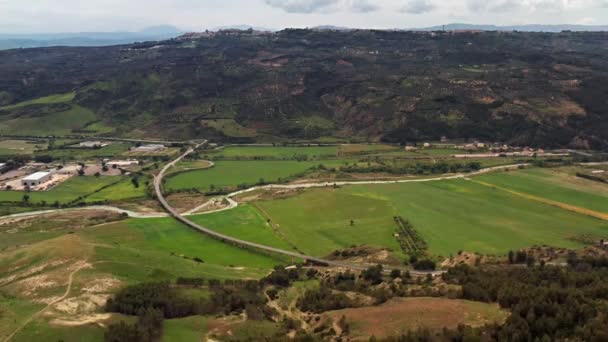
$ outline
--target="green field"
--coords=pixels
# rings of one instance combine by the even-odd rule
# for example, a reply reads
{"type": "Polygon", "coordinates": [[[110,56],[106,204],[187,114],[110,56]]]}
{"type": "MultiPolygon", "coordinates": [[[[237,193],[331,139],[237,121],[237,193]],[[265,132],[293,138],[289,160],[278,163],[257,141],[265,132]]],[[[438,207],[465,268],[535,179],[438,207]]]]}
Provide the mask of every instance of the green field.
{"type": "Polygon", "coordinates": [[[207,227],[224,234],[245,240],[283,249],[288,250],[292,248],[274,232],[271,227],[257,210],[251,206],[247,205],[242,205],[230,211],[190,217],[193,221],[207,227]]]}
{"type": "Polygon", "coordinates": [[[60,94],[56,94],[38,98],[26,101],[11,105],[0,107],[0,110],[7,110],[33,105],[52,104],[69,102],[73,100],[75,96],[75,92],[69,92],[71,93],[60,94]]]}
{"type": "MultiPolygon", "coordinates": [[[[95,241],[101,245],[95,248],[95,260],[105,261],[95,269],[132,281],[174,279],[180,276],[192,277],[197,276],[205,278],[258,278],[267,273],[270,268],[283,261],[275,257],[247,251],[218,241],[194,231],[170,218],[159,218],[157,219],[134,219],[98,228],[89,229],[81,233],[89,240],[95,241]],[[204,262],[198,262],[193,259],[198,258],[204,262]]],[[[221,218],[220,223],[214,224],[214,228],[220,231],[238,228],[224,226],[224,224],[231,224],[239,219],[239,212],[225,212],[228,216],[237,215],[234,219],[221,218]]],[[[248,221],[241,229],[261,229],[261,241],[268,242],[263,231],[267,227],[261,226],[255,227],[256,221],[248,221]]],[[[258,225],[265,222],[257,220],[258,225]]],[[[214,221],[213,217],[208,219],[214,221]]]]}
{"type": "Polygon", "coordinates": [[[569,239],[584,233],[608,239],[608,222],[603,221],[527,199],[466,180],[452,180],[439,182],[351,186],[333,191],[318,189],[311,190],[302,195],[286,199],[257,203],[301,249],[317,255],[326,255],[336,248],[359,244],[384,245],[397,251],[393,236],[392,216],[399,215],[409,220],[428,243],[431,254],[447,256],[461,250],[493,254],[504,254],[509,250],[544,244],[560,247],[579,248],[581,244],[569,239]],[[351,218],[355,221],[354,227],[347,224],[351,218]]]}
{"type": "Polygon", "coordinates": [[[235,187],[240,184],[245,184],[251,186],[257,183],[262,179],[266,182],[275,182],[282,178],[284,179],[304,172],[310,168],[322,164],[329,166],[338,166],[342,162],[337,161],[307,161],[303,162],[293,161],[220,161],[216,162],[215,166],[209,169],[181,173],[175,176],[168,178],[165,185],[167,189],[172,190],[196,189],[205,190],[209,190],[212,184],[216,189],[227,187],[235,187]]]}
{"type": "Polygon", "coordinates": [[[213,157],[217,156],[233,158],[238,157],[248,158],[259,157],[263,157],[281,159],[290,159],[299,156],[306,156],[311,159],[321,159],[325,157],[335,157],[338,151],[338,146],[312,146],[308,147],[304,146],[277,146],[273,147],[267,146],[229,146],[216,153],[208,153],[209,156],[213,157]]]}
{"type": "Polygon", "coordinates": [[[131,145],[126,143],[113,142],[109,145],[98,149],[65,148],[60,149],[44,150],[39,151],[35,154],[42,155],[49,155],[57,159],[65,158],[66,159],[77,159],[98,157],[117,158],[122,154],[128,151],[128,150],[131,145]]]}
{"type": "Polygon", "coordinates": [[[318,256],[328,255],[335,250],[349,247],[353,245],[367,245],[390,248],[401,255],[397,242],[393,236],[395,225],[393,220],[394,212],[388,199],[354,195],[344,191],[329,189],[315,189],[298,196],[282,200],[266,201],[256,203],[271,219],[291,242],[305,252],[318,256]],[[350,225],[353,219],[355,224],[350,225]]]}
{"type": "Polygon", "coordinates": [[[482,181],[504,188],[540,197],[605,213],[608,213],[608,185],[583,179],[570,175],[560,169],[527,169],[514,172],[506,172],[484,175],[477,178],[482,181]]]}
{"type": "Polygon", "coordinates": [[[23,191],[0,191],[0,202],[21,202],[25,194],[30,195],[29,203],[38,203],[45,201],[49,205],[57,201],[61,204],[68,203],[75,200],[79,197],[88,195],[104,187],[119,181],[123,178],[119,177],[107,176],[96,177],[89,176],[85,177],[73,177],[54,188],[48,191],[40,192],[33,191],[27,193],[23,191]]]}
{"type": "Polygon", "coordinates": [[[125,178],[116,184],[94,193],[86,198],[86,202],[113,201],[117,201],[147,197],[147,187],[145,183],[150,180],[146,177],[141,177],[139,180],[140,185],[137,189],[133,184],[130,177],[123,177],[125,178]]]}
{"type": "Polygon", "coordinates": [[[33,153],[38,150],[43,150],[47,148],[47,143],[39,141],[13,140],[0,140],[0,155],[8,156],[13,155],[29,155],[33,153]]]}
{"type": "MultiPolygon", "coordinates": [[[[87,124],[98,120],[96,115],[90,110],[77,105],[72,105],[70,109],[60,112],[51,113],[43,116],[29,117],[22,117],[5,120],[0,124],[0,132],[5,133],[9,132],[16,133],[20,135],[66,135],[73,134],[74,130],[79,130],[87,127],[87,124]]],[[[102,125],[97,128],[102,129],[97,133],[107,132],[108,128],[102,125]]]]}

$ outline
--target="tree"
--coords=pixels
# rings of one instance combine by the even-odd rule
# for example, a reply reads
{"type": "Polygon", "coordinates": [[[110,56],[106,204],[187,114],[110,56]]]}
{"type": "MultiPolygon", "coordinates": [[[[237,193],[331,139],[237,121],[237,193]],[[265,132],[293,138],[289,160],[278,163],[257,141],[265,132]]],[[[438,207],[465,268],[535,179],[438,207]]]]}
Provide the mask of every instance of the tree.
{"type": "Polygon", "coordinates": [[[393,269],[390,274],[391,278],[395,279],[401,277],[401,271],[398,269],[393,269]]]}
{"type": "Polygon", "coordinates": [[[137,325],[139,331],[142,336],[144,341],[156,341],[162,336],[164,315],[162,311],[149,307],[144,310],[140,313],[137,325]]]}
{"type": "Polygon", "coordinates": [[[101,176],[100,172],[97,172],[93,175],[96,177],[100,177],[101,176]]]}
{"type": "Polygon", "coordinates": [[[22,198],[23,203],[25,204],[29,204],[30,199],[30,195],[28,194],[24,194],[22,198]]]}
{"type": "Polygon", "coordinates": [[[83,168],[79,168],[81,169],[77,169],[79,170],[77,171],[79,176],[84,176],[85,172],[83,168]]]}
{"type": "Polygon", "coordinates": [[[135,188],[139,188],[139,186],[140,186],[138,177],[133,177],[131,180],[132,183],[135,188]]]}

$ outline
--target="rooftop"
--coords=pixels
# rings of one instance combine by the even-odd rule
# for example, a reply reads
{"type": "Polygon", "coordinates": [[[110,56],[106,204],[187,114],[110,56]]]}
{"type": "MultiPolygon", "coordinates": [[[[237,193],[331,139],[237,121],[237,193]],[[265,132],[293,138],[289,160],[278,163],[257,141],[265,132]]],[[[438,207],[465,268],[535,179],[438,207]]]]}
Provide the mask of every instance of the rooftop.
{"type": "Polygon", "coordinates": [[[36,181],[41,179],[51,174],[49,173],[51,172],[36,172],[24,178],[23,179],[23,180],[28,181],[36,181]]]}

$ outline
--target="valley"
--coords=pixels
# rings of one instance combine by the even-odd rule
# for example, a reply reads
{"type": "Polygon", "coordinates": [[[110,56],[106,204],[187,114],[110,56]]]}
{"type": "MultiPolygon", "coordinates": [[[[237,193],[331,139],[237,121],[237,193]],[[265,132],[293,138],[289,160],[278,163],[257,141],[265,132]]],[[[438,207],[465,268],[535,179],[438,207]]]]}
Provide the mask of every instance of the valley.
{"type": "MultiPolygon", "coordinates": [[[[391,144],[217,146],[204,141],[133,155],[138,142],[114,142],[106,147],[86,149],[68,147],[88,140],[72,140],[64,147],[57,147],[57,139],[37,139],[35,150],[22,154],[11,153],[13,171],[22,177],[36,170],[72,170],[68,180],[48,190],[1,190],[0,203],[6,215],[0,218],[1,311],[0,335],[19,342],[34,339],[100,340],[109,326],[123,322],[134,325],[135,317],[106,310],[104,302],[122,290],[139,284],[166,282],[174,284],[176,295],[204,302],[220,289],[245,293],[239,282],[260,280],[264,293],[273,293],[260,308],[273,307],[276,312],[259,319],[252,310],[245,317],[228,314],[218,318],[206,309],[184,317],[165,320],[163,339],[181,338],[185,340],[239,338],[277,338],[286,334],[327,334],[358,339],[408,332],[390,324],[379,332],[365,321],[363,312],[408,312],[426,304],[454,328],[458,309],[472,313],[463,323],[504,321],[508,312],[455,298],[471,299],[448,280],[451,268],[461,265],[503,265],[513,251],[526,251],[548,265],[567,263],[569,250],[582,256],[602,252],[595,246],[608,236],[608,186],[576,175],[604,169],[601,153],[591,152],[591,157],[557,151],[527,152],[515,147],[497,157],[476,157],[504,146],[486,144],[475,152],[433,143],[413,149],[391,144]],[[369,288],[338,305],[318,310],[301,307],[301,297],[325,290],[327,279],[335,279],[358,273],[369,288]],[[364,280],[377,265],[382,265],[381,284],[393,284],[392,301],[379,303],[373,280],[364,280]],[[284,288],[268,279],[284,272],[280,266],[299,265],[295,282],[284,288]],[[167,215],[157,201],[161,196],[172,213],[227,238],[201,233],[167,215]],[[403,304],[399,298],[407,292],[417,304],[403,304]],[[284,328],[285,317],[294,317],[296,326],[284,328]],[[33,158],[49,155],[52,161],[36,162],[33,158]],[[400,283],[394,283],[394,273],[404,274],[400,283]],[[178,285],[190,279],[199,286],[178,285]],[[418,261],[432,261],[432,269],[418,261]],[[108,157],[107,147],[117,152],[108,157]],[[250,243],[245,249],[239,241],[250,243]],[[473,158],[458,158],[461,153],[473,158]]],[[[435,329],[445,323],[433,323],[422,317],[406,329],[435,329]]]]}

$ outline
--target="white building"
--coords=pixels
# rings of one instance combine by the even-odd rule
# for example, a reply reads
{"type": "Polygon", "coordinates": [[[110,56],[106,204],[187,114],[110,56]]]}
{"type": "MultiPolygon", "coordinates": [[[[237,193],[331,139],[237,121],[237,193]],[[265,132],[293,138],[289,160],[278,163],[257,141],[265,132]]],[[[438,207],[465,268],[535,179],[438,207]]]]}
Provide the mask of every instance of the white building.
{"type": "Polygon", "coordinates": [[[6,167],[6,163],[0,163],[0,171],[3,171],[5,168],[6,167]]]}
{"type": "Polygon", "coordinates": [[[100,141],[87,141],[79,143],[79,147],[86,148],[94,148],[103,147],[108,145],[107,143],[103,143],[100,141]]]}
{"type": "Polygon", "coordinates": [[[50,172],[37,172],[35,173],[30,175],[22,179],[22,185],[31,187],[33,186],[37,186],[50,180],[52,175],[50,172]]]}
{"type": "Polygon", "coordinates": [[[135,151],[140,152],[156,152],[164,150],[166,148],[164,145],[160,144],[150,144],[146,145],[143,145],[135,148],[135,151]]]}

